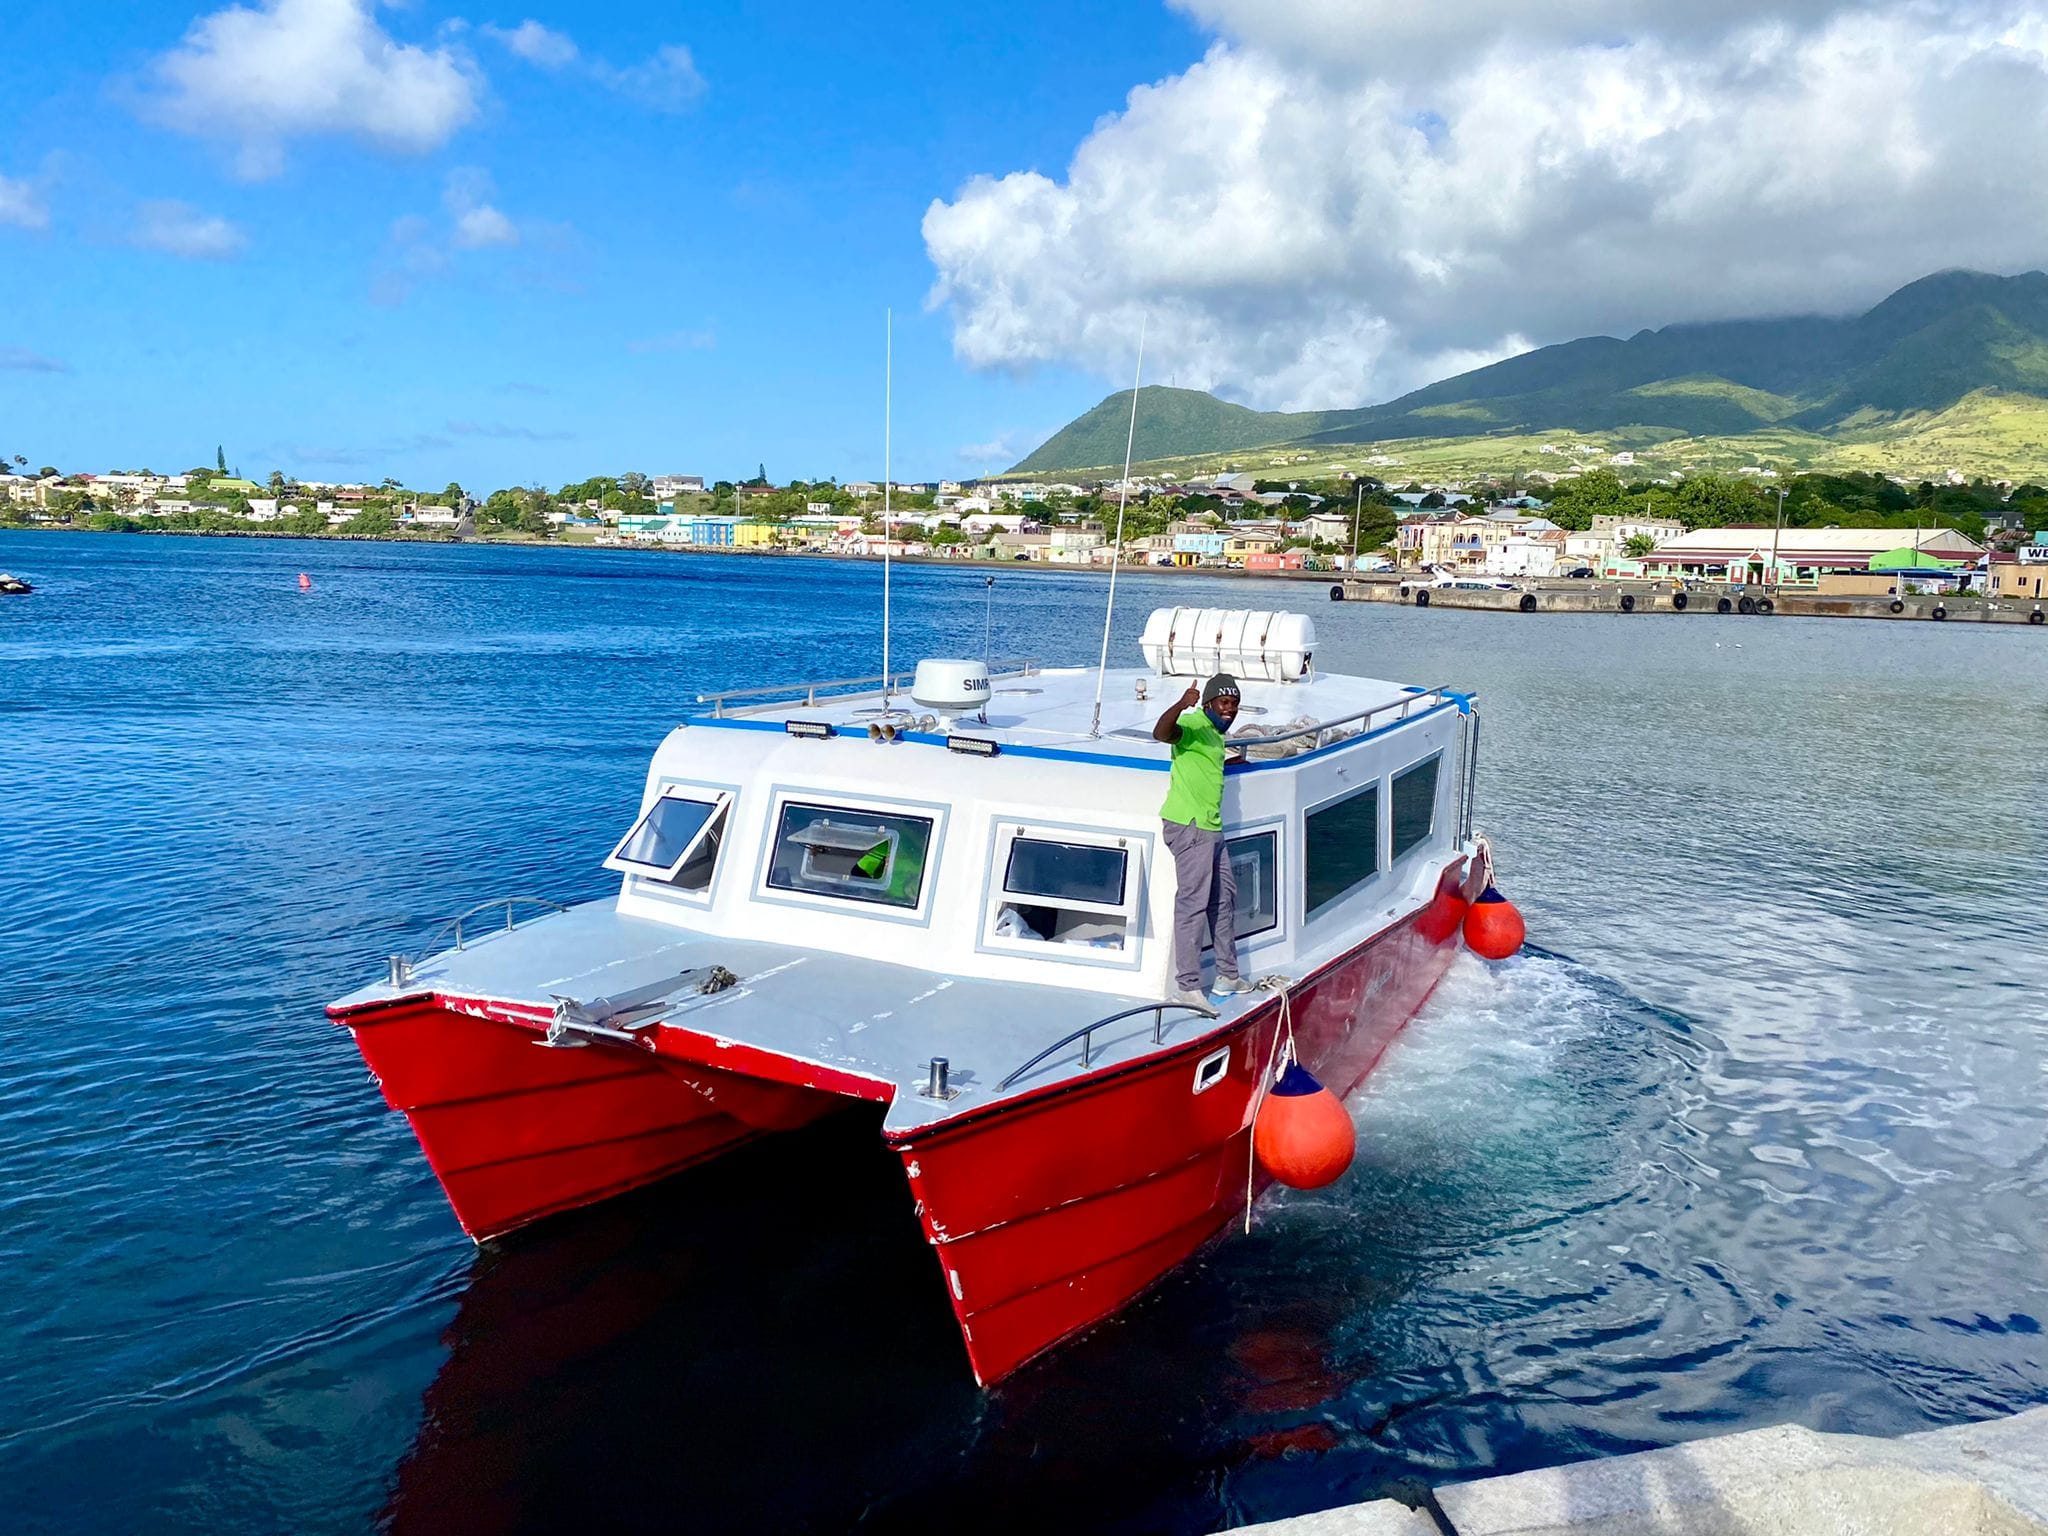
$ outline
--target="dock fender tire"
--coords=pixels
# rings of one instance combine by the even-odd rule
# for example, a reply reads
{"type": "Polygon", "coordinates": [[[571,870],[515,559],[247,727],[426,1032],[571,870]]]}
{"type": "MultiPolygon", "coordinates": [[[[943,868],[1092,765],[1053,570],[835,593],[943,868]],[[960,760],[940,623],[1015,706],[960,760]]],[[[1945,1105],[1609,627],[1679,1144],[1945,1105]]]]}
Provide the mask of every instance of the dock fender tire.
{"type": "Polygon", "coordinates": [[[1894,599],[1888,605],[1890,613],[1899,614],[1904,611],[1904,605],[1902,600],[1894,599]]]}
{"type": "Polygon", "coordinates": [[[1744,615],[1753,614],[1756,610],[1756,602],[1751,598],[1745,595],[1737,603],[1737,611],[1744,615]]]}
{"type": "Polygon", "coordinates": [[[1344,587],[1340,584],[1334,584],[1330,587],[1329,598],[1330,602],[1343,602],[1345,598],[1344,587]]]}
{"type": "Polygon", "coordinates": [[[1538,605],[1536,597],[1532,594],[1525,593],[1521,597],[1518,604],[1519,612],[1527,613],[1536,611],[1538,605]]]}
{"type": "Polygon", "coordinates": [[[1721,614],[1730,613],[1734,607],[1733,601],[1726,597],[1722,597],[1716,601],[1716,613],[1721,614]]]}
{"type": "Polygon", "coordinates": [[[1624,594],[1620,599],[1620,611],[1624,613],[1632,613],[1636,606],[1636,600],[1633,594],[1624,594]]]}
{"type": "Polygon", "coordinates": [[[1671,599],[1671,604],[1674,610],[1683,611],[1688,607],[1688,595],[1682,591],[1674,594],[1671,599]]]}
{"type": "Polygon", "coordinates": [[[1773,613],[1775,608],[1774,600],[1768,597],[1756,599],[1755,612],[1760,615],[1769,615],[1773,613]]]}
{"type": "Polygon", "coordinates": [[[2048,620],[2048,613],[2044,613],[2043,609],[2035,608],[2029,615],[2027,621],[2030,625],[2041,625],[2048,620]]]}
{"type": "Polygon", "coordinates": [[[1428,590],[1417,590],[1414,596],[1414,605],[1418,607],[1428,607],[1430,603],[1430,596],[1428,590]]]}
{"type": "Polygon", "coordinates": [[[1946,607],[1938,604],[1933,609],[1931,615],[1935,620],[1945,620],[1948,615],[1946,607]]]}

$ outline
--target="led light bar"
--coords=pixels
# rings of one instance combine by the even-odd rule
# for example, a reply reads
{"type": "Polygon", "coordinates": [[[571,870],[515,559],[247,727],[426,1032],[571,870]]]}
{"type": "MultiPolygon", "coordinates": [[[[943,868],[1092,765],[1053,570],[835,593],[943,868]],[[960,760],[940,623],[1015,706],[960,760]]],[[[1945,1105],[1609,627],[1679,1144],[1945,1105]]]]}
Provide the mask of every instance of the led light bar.
{"type": "Polygon", "coordinates": [[[792,719],[785,722],[785,730],[790,736],[805,739],[827,739],[835,736],[835,728],[830,722],[792,719]]]}
{"type": "Polygon", "coordinates": [[[948,751],[985,757],[992,757],[998,755],[1000,750],[1000,744],[997,740],[950,735],[947,739],[948,751]]]}

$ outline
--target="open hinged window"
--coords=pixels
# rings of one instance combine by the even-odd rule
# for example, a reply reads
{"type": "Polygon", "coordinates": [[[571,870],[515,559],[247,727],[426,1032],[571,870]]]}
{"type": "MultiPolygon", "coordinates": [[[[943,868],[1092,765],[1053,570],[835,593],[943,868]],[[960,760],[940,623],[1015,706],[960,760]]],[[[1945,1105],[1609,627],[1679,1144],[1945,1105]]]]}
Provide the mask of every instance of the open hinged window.
{"type": "Polygon", "coordinates": [[[1137,909],[1143,886],[1142,850],[1138,840],[1115,835],[999,826],[983,937],[985,944],[1047,954],[1045,946],[1106,951],[1120,956],[1135,940],[1137,909]]]}
{"type": "Polygon", "coordinates": [[[701,890],[709,888],[733,795],[727,791],[709,791],[692,787],[672,787],[664,789],[605,861],[606,868],[663,881],[685,889],[701,890]]]}
{"type": "Polygon", "coordinates": [[[927,817],[791,802],[782,808],[770,854],[766,884],[780,890],[837,897],[910,909],[918,907],[931,848],[934,822],[927,817]]]}

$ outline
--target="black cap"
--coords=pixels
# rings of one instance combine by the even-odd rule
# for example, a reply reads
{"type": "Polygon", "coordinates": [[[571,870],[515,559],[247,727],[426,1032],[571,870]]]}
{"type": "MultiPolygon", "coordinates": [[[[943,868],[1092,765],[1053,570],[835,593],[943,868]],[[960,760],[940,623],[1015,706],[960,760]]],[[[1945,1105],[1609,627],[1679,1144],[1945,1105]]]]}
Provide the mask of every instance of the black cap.
{"type": "Polygon", "coordinates": [[[1200,704],[1205,707],[1219,696],[1238,697],[1240,693],[1237,681],[1231,674],[1219,672],[1205,683],[1200,696],[1200,704]]]}

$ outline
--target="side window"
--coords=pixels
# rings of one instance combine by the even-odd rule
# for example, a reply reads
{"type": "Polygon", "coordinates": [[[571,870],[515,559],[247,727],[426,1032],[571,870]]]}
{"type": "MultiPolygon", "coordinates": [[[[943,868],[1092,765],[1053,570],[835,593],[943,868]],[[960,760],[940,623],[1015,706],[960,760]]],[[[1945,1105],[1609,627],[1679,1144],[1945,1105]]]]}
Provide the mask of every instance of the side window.
{"type": "Polygon", "coordinates": [[[791,802],[783,807],[772,848],[766,883],[777,889],[838,897],[904,908],[918,906],[934,827],[930,818],[791,802]]]}
{"type": "Polygon", "coordinates": [[[662,792],[603,863],[606,868],[663,881],[687,890],[708,889],[715,867],[731,794],[673,787],[662,792]]]}
{"type": "Polygon", "coordinates": [[[1377,874],[1379,807],[1377,784],[1305,815],[1304,872],[1305,914],[1311,917],[1377,874]]]}
{"type": "Polygon", "coordinates": [[[1039,835],[1023,827],[997,830],[996,864],[985,922],[984,943],[1048,953],[1047,945],[1122,952],[1131,938],[1142,884],[1142,860],[1128,840],[1108,833],[1098,838],[1061,834],[1039,835]]]}
{"type": "Polygon", "coordinates": [[[1236,936],[1241,939],[1273,930],[1279,923],[1278,880],[1278,834],[1275,829],[1228,839],[1227,849],[1236,881],[1236,936]]]}
{"type": "Polygon", "coordinates": [[[1441,754],[1397,773],[1392,780],[1390,815],[1393,860],[1398,861],[1404,854],[1427,841],[1433,829],[1441,754]]]}

